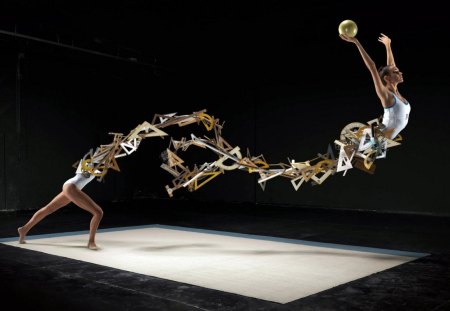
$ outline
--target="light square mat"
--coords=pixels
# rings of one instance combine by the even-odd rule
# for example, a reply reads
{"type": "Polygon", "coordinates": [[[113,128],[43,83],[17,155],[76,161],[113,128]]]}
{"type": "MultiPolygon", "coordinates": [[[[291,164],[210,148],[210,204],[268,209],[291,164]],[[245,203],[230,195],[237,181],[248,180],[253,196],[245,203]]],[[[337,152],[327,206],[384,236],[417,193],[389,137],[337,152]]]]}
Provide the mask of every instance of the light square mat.
{"type": "Polygon", "coordinates": [[[87,249],[88,232],[75,232],[49,235],[29,236],[26,244],[18,244],[17,239],[0,239],[2,243],[9,245],[106,266],[151,276],[280,303],[286,303],[397,266],[428,254],[360,247],[260,236],[170,226],[152,225],[151,226],[127,227],[99,230],[96,240],[100,248],[97,252],[87,249]]]}

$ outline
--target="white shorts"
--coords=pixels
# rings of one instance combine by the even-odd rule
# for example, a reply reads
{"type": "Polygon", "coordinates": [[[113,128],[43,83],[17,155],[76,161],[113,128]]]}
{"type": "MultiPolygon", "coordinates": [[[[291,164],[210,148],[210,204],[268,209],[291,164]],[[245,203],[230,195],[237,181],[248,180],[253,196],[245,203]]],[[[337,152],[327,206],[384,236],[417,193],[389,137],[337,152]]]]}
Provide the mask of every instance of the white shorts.
{"type": "Polygon", "coordinates": [[[90,175],[89,177],[82,176],[84,175],[80,173],[77,173],[75,176],[67,180],[64,184],[69,184],[69,183],[73,184],[80,190],[81,190],[91,181],[96,177],[94,175],[90,175]]]}

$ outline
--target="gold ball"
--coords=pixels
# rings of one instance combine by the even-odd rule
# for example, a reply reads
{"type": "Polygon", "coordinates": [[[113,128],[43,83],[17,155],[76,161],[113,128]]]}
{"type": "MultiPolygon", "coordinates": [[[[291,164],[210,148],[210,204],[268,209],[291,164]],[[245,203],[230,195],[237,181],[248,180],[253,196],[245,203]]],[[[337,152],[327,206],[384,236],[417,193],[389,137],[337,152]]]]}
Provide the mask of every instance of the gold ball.
{"type": "Polygon", "coordinates": [[[358,29],[358,28],[355,22],[351,20],[344,20],[344,21],[340,23],[339,28],[338,27],[339,34],[342,34],[352,37],[356,36],[358,29]]]}

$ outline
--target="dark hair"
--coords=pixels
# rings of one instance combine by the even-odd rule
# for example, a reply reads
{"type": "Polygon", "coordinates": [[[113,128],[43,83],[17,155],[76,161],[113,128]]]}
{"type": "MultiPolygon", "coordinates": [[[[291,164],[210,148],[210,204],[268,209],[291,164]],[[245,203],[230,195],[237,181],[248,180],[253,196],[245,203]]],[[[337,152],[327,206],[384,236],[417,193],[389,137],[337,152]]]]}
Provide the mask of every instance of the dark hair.
{"type": "Polygon", "coordinates": [[[390,74],[391,73],[390,71],[390,67],[388,66],[383,66],[378,69],[378,73],[380,77],[383,84],[386,85],[386,81],[384,79],[385,76],[390,74]]]}

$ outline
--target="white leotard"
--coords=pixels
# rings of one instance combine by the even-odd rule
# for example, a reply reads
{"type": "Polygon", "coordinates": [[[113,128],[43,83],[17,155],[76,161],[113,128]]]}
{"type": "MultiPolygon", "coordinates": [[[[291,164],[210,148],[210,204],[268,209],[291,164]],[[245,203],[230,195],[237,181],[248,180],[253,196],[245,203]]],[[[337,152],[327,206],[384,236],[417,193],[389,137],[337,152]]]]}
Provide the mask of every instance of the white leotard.
{"type": "Polygon", "coordinates": [[[80,173],[77,173],[75,176],[67,180],[64,184],[66,184],[70,183],[75,184],[76,187],[81,190],[82,189],[91,181],[95,178],[95,176],[90,174],[89,173],[89,177],[82,176],[84,175],[80,173]]]}
{"type": "Polygon", "coordinates": [[[76,171],[76,175],[65,182],[64,185],[67,184],[72,183],[70,184],[75,184],[76,187],[81,190],[82,189],[91,181],[95,178],[95,176],[86,172],[84,174],[82,171],[81,166],[82,160],[80,160],[79,164],[76,171]]]}
{"type": "Polygon", "coordinates": [[[390,107],[384,109],[384,113],[383,117],[382,124],[386,126],[385,131],[393,129],[391,136],[392,139],[396,137],[407,125],[411,108],[410,104],[406,101],[404,102],[394,94],[394,104],[390,107]]]}

